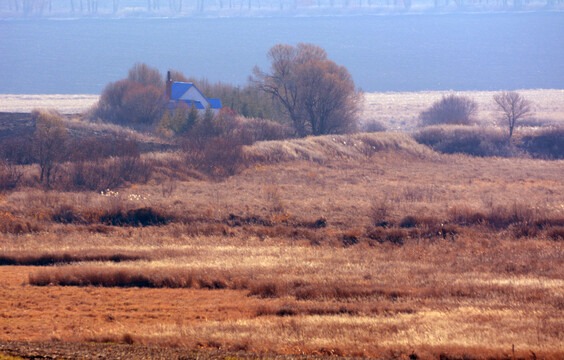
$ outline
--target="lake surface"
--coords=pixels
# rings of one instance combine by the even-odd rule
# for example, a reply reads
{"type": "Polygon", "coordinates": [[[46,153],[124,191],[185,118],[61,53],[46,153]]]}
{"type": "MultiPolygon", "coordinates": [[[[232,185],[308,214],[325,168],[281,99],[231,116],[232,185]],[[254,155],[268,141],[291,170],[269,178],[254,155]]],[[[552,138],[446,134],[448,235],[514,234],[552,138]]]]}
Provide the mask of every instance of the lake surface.
{"type": "Polygon", "coordinates": [[[330,58],[349,69],[357,85],[366,91],[479,90],[538,88],[564,88],[564,12],[535,12],[531,13],[384,15],[309,17],[141,19],[88,19],[66,20],[33,19],[0,21],[0,93],[29,94],[47,94],[100,93],[107,83],[126,77],[128,69],[136,62],[144,62],[161,70],[176,69],[188,76],[244,85],[255,64],[268,69],[266,53],[273,44],[307,42],[326,48],[330,58]]]}

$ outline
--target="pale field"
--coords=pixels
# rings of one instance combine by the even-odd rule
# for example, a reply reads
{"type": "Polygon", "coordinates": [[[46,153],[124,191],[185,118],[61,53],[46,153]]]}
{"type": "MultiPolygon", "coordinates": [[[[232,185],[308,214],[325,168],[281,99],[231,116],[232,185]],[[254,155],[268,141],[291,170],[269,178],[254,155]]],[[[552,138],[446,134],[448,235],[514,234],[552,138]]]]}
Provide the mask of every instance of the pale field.
{"type": "Polygon", "coordinates": [[[82,94],[72,95],[59,94],[47,95],[13,94],[0,94],[0,112],[28,113],[35,109],[54,109],[64,114],[78,114],[86,111],[99,100],[99,95],[82,94]]]}
{"type": "MultiPolygon", "coordinates": [[[[388,130],[411,130],[417,126],[419,113],[430,107],[435,101],[440,100],[442,96],[452,94],[466,96],[478,102],[478,113],[475,119],[483,124],[491,125],[496,124],[499,115],[496,111],[493,99],[494,91],[427,91],[429,92],[383,93],[366,93],[362,117],[363,121],[378,121],[385,125],[388,130]]],[[[543,121],[559,124],[564,123],[564,90],[556,89],[517,90],[517,92],[533,103],[534,114],[531,118],[543,121]]]]}

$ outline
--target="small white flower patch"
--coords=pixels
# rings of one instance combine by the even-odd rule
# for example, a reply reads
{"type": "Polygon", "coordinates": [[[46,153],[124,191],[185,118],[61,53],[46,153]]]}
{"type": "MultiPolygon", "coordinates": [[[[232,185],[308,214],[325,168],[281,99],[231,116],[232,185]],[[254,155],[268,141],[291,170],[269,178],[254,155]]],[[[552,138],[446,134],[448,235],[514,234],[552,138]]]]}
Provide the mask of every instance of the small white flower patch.
{"type": "Polygon", "coordinates": [[[107,190],[102,190],[101,193],[102,196],[111,197],[119,197],[119,193],[117,191],[113,191],[109,189],[105,189],[107,190]]]}
{"type": "Polygon", "coordinates": [[[133,201],[140,201],[147,200],[147,197],[139,194],[129,194],[128,196],[128,200],[133,201]]]}

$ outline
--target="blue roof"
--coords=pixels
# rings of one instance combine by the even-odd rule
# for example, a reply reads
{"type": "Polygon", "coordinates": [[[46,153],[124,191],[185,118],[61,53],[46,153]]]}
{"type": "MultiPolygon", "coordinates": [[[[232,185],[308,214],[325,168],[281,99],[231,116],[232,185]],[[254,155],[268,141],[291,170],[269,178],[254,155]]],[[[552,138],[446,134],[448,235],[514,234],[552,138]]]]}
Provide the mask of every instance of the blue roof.
{"type": "Polygon", "coordinates": [[[177,82],[173,82],[171,85],[171,100],[179,100],[181,96],[185,94],[192,86],[195,86],[191,83],[177,82]]]}
{"type": "Polygon", "coordinates": [[[181,100],[189,106],[187,107],[191,107],[192,103],[193,103],[196,108],[196,109],[203,110],[205,109],[204,105],[199,101],[187,100],[181,100]]]}
{"type": "MultiPolygon", "coordinates": [[[[194,102],[196,108],[202,110],[206,108],[201,102],[197,101],[180,99],[185,93],[193,87],[200,93],[202,97],[208,101],[211,108],[214,109],[221,109],[221,99],[207,99],[193,83],[177,82],[173,82],[171,85],[171,95],[170,100],[173,102],[182,101],[191,107],[191,103],[194,102]]],[[[170,104],[167,106],[170,108],[176,108],[176,105],[170,104]]]]}
{"type": "Polygon", "coordinates": [[[207,99],[209,103],[211,108],[214,109],[221,109],[222,105],[221,104],[221,99],[207,99]]]}

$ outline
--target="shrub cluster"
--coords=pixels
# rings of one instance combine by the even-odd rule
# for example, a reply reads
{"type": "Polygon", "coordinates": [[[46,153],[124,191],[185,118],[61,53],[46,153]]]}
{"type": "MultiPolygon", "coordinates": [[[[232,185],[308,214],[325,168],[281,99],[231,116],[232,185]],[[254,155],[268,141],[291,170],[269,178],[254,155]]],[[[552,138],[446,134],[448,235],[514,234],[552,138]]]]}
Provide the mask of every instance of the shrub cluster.
{"type": "Polygon", "coordinates": [[[2,139],[0,146],[0,157],[5,162],[16,165],[25,165],[35,163],[35,158],[33,152],[33,140],[31,135],[25,135],[23,136],[19,136],[2,139]]]}
{"type": "Polygon", "coordinates": [[[0,233],[23,234],[35,232],[39,231],[40,229],[36,224],[29,221],[24,220],[20,219],[9,212],[0,211],[0,233]]]}
{"type": "Polygon", "coordinates": [[[514,145],[507,142],[507,138],[501,130],[495,129],[489,129],[473,126],[430,126],[419,130],[413,134],[413,138],[419,143],[429,146],[435,150],[446,154],[462,153],[475,156],[512,156],[517,154],[518,150],[514,145]]]}
{"type": "MultiPolygon", "coordinates": [[[[276,140],[286,138],[291,135],[291,129],[283,125],[268,120],[258,119],[245,119],[237,116],[236,112],[228,108],[224,108],[216,115],[207,112],[202,116],[197,114],[193,117],[193,121],[187,121],[189,125],[180,127],[184,130],[181,139],[181,144],[186,156],[187,164],[192,168],[212,176],[220,177],[233,175],[246,164],[242,150],[243,146],[252,144],[254,142],[264,140],[276,140]]],[[[188,114],[187,120],[191,117],[191,110],[188,114]]],[[[176,117],[173,113],[172,118],[176,117]]]]}
{"type": "Polygon", "coordinates": [[[110,188],[116,188],[126,183],[144,183],[148,181],[153,171],[153,165],[150,161],[142,159],[140,156],[123,156],[97,161],[79,161],[72,163],[66,171],[66,176],[62,176],[60,186],[64,185],[68,188],[80,190],[90,190],[99,191],[110,188]]]}
{"type": "Polygon", "coordinates": [[[518,225],[532,226],[541,230],[560,226],[564,226],[564,218],[546,216],[538,209],[533,208],[524,204],[516,203],[510,206],[494,205],[484,211],[475,210],[466,206],[453,206],[448,211],[449,222],[464,226],[479,225],[486,226],[496,230],[505,229],[518,225]]]}
{"type": "Polygon", "coordinates": [[[12,190],[16,187],[23,175],[22,171],[16,166],[4,162],[0,162],[0,193],[6,191],[12,190]]]}
{"type": "Polygon", "coordinates": [[[522,146],[528,153],[537,158],[556,159],[564,159],[564,127],[554,127],[556,128],[543,129],[540,133],[529,136],[524,136],[522,139],[522,146]]]}
{"type": "Polygon", "coordinates": [[[166,225],[176,218],[172,215],[167,213],[162,210],[151,207],[146,207],[127,210],[121,207],[99,211],[80,211],[69,205],[64,205],[56,208],[52,215],[52,220],[59,223],[68,224],[91,224],[98,223],[111,226],[132,226],[137,227],[166,225]]]}
{"type": "Polygon", "coordinates": [[[501,129],[472,126],[437,125],[423,128],[412,134],[413,138],[419,143],[429,146],[437,151],[450,154],[457,153],[462,153],[475,156],[496,156],[509,157],[527,154],[535,158],[552,159],[564,159],[564,127],[545,129],[531,135],[524,136],[517,141],[509,142],[505,133],[501,129]]]}
{"type": "MultiPolygon", "coordinates": [[[[36,122],[36,129],[33,136],[5,140],[0,146],[0,191],[6,191],[14,189],[24,180],[22,165],[39,164],[41,172],[39,182],[48,187],[82,190],[100,190],[117,187],[127,182],[143,183],[149,179],[153,170],[153,164],[149,161],[142,159],[138,143],[134,140],[120,134],[96,136],[91,136],[84,138],[68,138],[61,116],[55,113],[35,109],[31,116],[36,122]]],[[[25,178],[25,182],[32,183],[36,181],[25,178]]]]}

